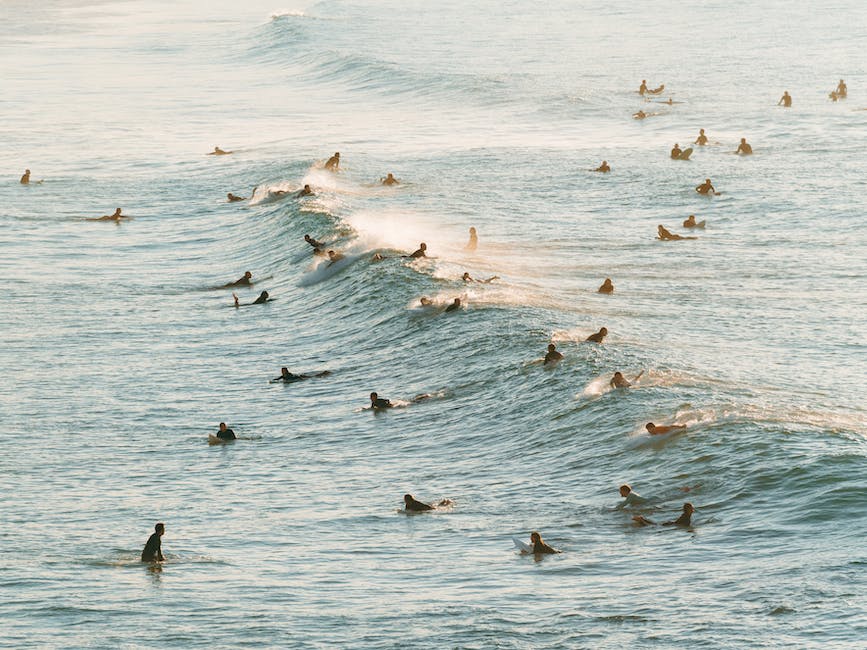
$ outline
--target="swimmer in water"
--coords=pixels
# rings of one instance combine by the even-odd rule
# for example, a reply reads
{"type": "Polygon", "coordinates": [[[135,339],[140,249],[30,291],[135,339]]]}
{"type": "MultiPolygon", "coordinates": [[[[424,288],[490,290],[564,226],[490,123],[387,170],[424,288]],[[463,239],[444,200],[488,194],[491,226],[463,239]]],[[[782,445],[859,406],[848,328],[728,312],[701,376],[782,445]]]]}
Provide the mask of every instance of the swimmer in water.
{"type": "Polygon", "coordinates": [[[226,422],[220,422],[219,425],[219,429],[216,435],[217,438],[228,441],[237,439],[235,434],[233,430],[227,427],[226,422]]]}
{"type": "Polygon", "coordinates": [[[313,196],[314,194],[309,184],[305,184],[303,188],[294,195],[298,198],[306,196],[313,196]]]}
{"type": "Polygon", "coordinates": [[[840,98],[846,98],[848,93],[848,89],[843,79],[840,79],[837,87],[835,91],[840,98]]]}
{"type": "Polygon", "coordinates": [[[252,279],[252,274],[250,271],[246,271],[243,276],[234,282],[229,283],[223,286],[223,288],[227,288],[239,286],[250,286],[254,283],[250,280],[252,279]]]}
{"type": "Polygon", "coordinates": [[[750,155],[753,153],[751,145],[748,144],[745,138],[741,138],[740,143],[735,153],[737,154],[750,155]]]}
{"type": "Polygon", "coordinates": [[[324,244],[312,238],[309,234],[305,234],[304,239],[309,245],[315,249],[322,249],[324,246],[324,244]]]}
{"type": "Polygon", "coordinates": [[[470,251],[476,251],[478,244],[478,239],[476,229],[473,227],[469,227],[469,240],[465,247],[465,250],[470,251]]]}
{"type": "Polygon", "coordinates": [[[648,92],[648,88],[646,84],[646,80],[642,80],[638,93],[643,96],[644,95],[648,92]]]}
{"type": "Polygon", "coordinates": [[[689,215],[687,219],[683,223],[683,227],[688,228],[705,228],[706,223],[704,219],[700,222],[696,222],[695,215],[689,215]]]}
{"type": "Polygon", "coordinates": [[[695,190],[698,193],[702,195],[717,195],[719,194],[715,189],[711,182],[711,179],[707,178],[704,183],[696,187],[695,190]]]}
{"type": "Polygon", "coordinates": [[[386,177],[380,179],[381,184],[385,186],[389,186],[396,185],[400,183],[399,179],[394,178],[393,173],[388,173],[386,177]]]}
{"type": "Polygon", "coordinates": [[[416,259],[426,257],[426,253],[427,247],[426,243],[422,242],[419,246],[419,248],[410,255],[405,255],[402,257],[416,259]]]}
{"type": "Polygon", "coordinates": [[[318,373],[308,374],[294,374],[288,371],[288,368],[284,367],[280,369],[282,375],[269,381],[272,383],[281,381],[288,383],[299,381],[310,378],[327,376],[331,374],[329,370],[322,371],[318,373]]]}
{"type": "MultiPolygon", "coordinates": [[[[675,520],[664,522],[660,525],[665,526],[691,527],[691,517],[695,510],[695,509],[691,503],[687,502],[683,506],[682,514],[675,520]]],[[[654,522],[642,516],[635,515],[632,519],[641,526],[656,525],[654,522]]]]}
{"type": "Polygon", "coordinates": [[[389,400],[384,398],[380,398],[376,392],[370,393],[371,409],[376,410],[381,410],[394,407],[389,400]]]}
{"type": "Polygon", "coordinates": [[[672,241],[692,239],[696,239],[696,237],[685,237],[678,234],[674,234],[669,231],[662,225],[658,225],[658,234],[657,239],[664,241],[672,241]]]}
{"type": "Polygon", "coordinates": [[[98,218],[89,218],[85,220],[92,221],[113,221],[118,222],[123,219],[132,219],[132,217],[126,216],[121,214],[122,208],[116,208],[115,212],[111,215],[104,215],[98,218]]]}
{"type": "Polygon", "coordinates": [[[675,431],[687,430],[687,425],[656,425],[651,422],[646,424],[645,428],[650,435],[663,435],[675,431]]]}
{"type": "Polygon", "coordinates": [[[547,352],[544,358],[543,365],[554,365],[565,357],[558,351],[556,349],[555,345],[552,343],[547,346],[547,352]]]}
{"type": "Polygon", "coordinates": [[[451,312],[457,310],[461,308],[461,299],[459,298],[455,298],[452,304],[450,304],[447,308],[446,306],[445,312],[451,312]]]}
{"type": "Polygon", "coordinates": [[[614,287],[612,282],[610,278],[606,278],[602,284],[597,291],[599,293],[608,294],[612,294],[614,291],[614,287]]]}
{"type": "Polygon", "coordinates": [[[230,192],[230,193],[227,194],[227,202],[236,202],[248,200],[244,197],[237,196],[230,192]]]}
{"type": "Polygon", "coordinates": [[[607,162],[608,161],[603,160],[600,166],[591,171],[605,173],[611,172],[611,169],[607,162]]]}
{"type": "Polygon", "coordinates": [[[340,161],[340,153],[335,151],[335,154],[331,157],[328,160],[323,167],[328,171],[337,172],[339,167],[340,161]]]}
{"type": "Polygon", "coordinates": [[[708,144],[708,139],[705,133],[705,129],[700,129],[699,135],[693,144],[704,146],[708,144]]]}
{"type": "Polygon", "coordinates": [[[683,152],[677,143],[676,142],[670,153],[670,157],[673,159],[679,159],[683,152]]]}
{"type": "Polygon", "coordinates": [[[422,297],[421,296],[420,301],[421,306],[426,307],[433,306],[433,303],[434,304],[432,300],[426,297],[422,297]]]}
{"type": "Polygon", "coordinates": [[[341,260],[345,259],[345,257],[342,253],[336,252],[333,250],[329,250],[327,253],[329,260],[329,267],[341,260]]]}
{"type": "Polygon", "coordinates": [[[221,149],[217,146],[214,146],[214,151],[206,155],[227,155],[233,153],[232,151],[225,151],[221,149]]]}
{"type": "Polygon", "coordinates": [[[149,563],[158,562],[163,562],[165,559],[161,552],[161,537],[164,535],[165,527],[164,523],[157,523],[154,528],[155,532],[151,534],[141,554],[141,561],[149,563]]]}
{"type": "Polygon", "coordinates": [[[499,276],[491,276],[490,278],[483,280],[478,280],[474,279],[470,276],[468,272],[463,272],[462,279],[465,283],[469,282],[484,283],[490,283],[494,280],[499,279],[499,276]]]}
{"type": "Polygon", "coordinates": [[[609,383],[612,388],[628,388],[642,376],[643,371],[636,375],[631,382],[625,379],[621,372],[616,371],[613,376],[609,383]]]}
{"type": "Polygon", "coordinates": [[[535,532],[531,532],[530,538],[532,546],[532,553],[536,555],[543,554],[557,554],[562,552],[550,546],[543,541],[539,532],[533,531],[535,532]]]}
{"type": "Polygon", "coordinates": [[[619,487],[619,494],[624,500],[615,507],[619,510],[629,506],[639,506],[645,503],[647,500],[634,491],[627,483],[619,487]]]}
{"type": "Polygon", "coordinates": [[[603,339],[607,336],[608,332],[607,328],[602,327],[598,332],[587,337],[585,340],[587,342],[603,343],[603,339]]]}
{"type": "Polygon", "coordinates": [[[788,92],[789,91],[784,91],[784,93],[780,100],[779,99],[778,105],[782,105],[785,107],[792,107],[792,99],[788,92]]]}

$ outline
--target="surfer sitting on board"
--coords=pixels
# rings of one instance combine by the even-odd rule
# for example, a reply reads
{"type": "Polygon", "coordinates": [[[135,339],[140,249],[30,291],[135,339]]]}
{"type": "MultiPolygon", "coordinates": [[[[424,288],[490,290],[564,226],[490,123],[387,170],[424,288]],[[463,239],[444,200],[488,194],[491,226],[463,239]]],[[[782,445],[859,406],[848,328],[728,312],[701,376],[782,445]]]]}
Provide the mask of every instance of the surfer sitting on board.
{"type": "Polygon", "coordinates": [[[608,331],[606,327],[602,327],[598,332],[587,337],[585,341],[589,342],[602,343],[606,335],[607,337],[608,331]]]}
{"type": "Polygon", "coordinates": [[[606,278],[602,284],[597,291],[598,293],[609,294],[614,293],[614,287],[612,282],[610,278],[606,278]]]}
{"type": "Polygon", "coordinates": [[[679,159],[682,154],[684,152],[680,149],[679,144],[675,143],[675,144],[670,153],[670,157],[673,159],[679,159]]]}
{"type": "Polygon", "coordinates": [[[426,243],[423,242],[419,244],[419,248],[411,254],[407,256],[407,255],[402,256],[405,258],[409,258],[416,259],[426,257],[426,251],[427,247],[426,243]]]}
{"type": "Polygon", "coordinates": [[[401,182],[394,177],[392,173],[388,173],[387,176],[380,181],[382,185],[387,186],[397,185],[401,182]]]}
{"type": "Polygon", "coordinates": [[[675,424],[671,425],[656,425],[650,421],[645,427],[650,435],[663,435],[675,431],[680,431],[688,429],[686,425],[679,425],[675,424]]]}
{"type": "Polygon", "coordinates": [[[737,154],[750,155],[753,153],[751,145],[748,144],[745,138],[741,138],[740,143],[735,153],[737,154]]]}
{"type": "Polygon", "coordinates": [[[556,349],[555,345],[552,343],[547,346],[547,352],[544,358],[544,365],[554,364],[558,362],[564,358],[562,354],[558,351],[556,349]]]}
{"type": "Polygon", "coordinates": [[[376,392],[370,393],[371,409],[376,410],[380,410],[394,407],[388,399],[380,398],[376,392]]]}
{"type": "Polygon", "coordinates": [[[705,182],[696,187],[695,190],[698,193],[704,195],[714,195],[718,194],[711,182],[712,179],[706,178],[705,182]]]}
{"type": "Polygon", "coordinates": [[[219,425],[219,430],[215,436],[221,440],[235,440],[236,436],[233,430],[227,427],[226,422],[220,422],[219,425]]]}
{"type": "Polygon", "coordinates": [[[419,512],[424,512],[434,510],[438,507],[453,505],[453,502],[449,499],[444,499],[440,501],[435,505],[431,505],[417,500],[410,494],[404,494],[404,507],[406,511],[419,512]]]}
{"type": "MultiPolygon", "coordinates": [[[[691,524],[691,517],[695,510],[695,509],[691,503],[687,502],[683,506],[682,514],[675,520],[665,522],[660,525],[667,526],[689,527],[691,524]]],[[[636,523],[642,526],[654,525],[656,523],[642,516],[637,515],[632,518],[636,523]]]]}
{"type": "Polygon", "coordinates": [[[708,144],[708,139],[705,133],[705,129],[700,129],[699,135],[693,144],[701,145],[699,146],[704,146],[708,144]]]}
{"type": "MultiPolygon", "coordinates": [[[[30,179],[31,173],[30,169],[26,169],[24,173],[20,179],[20,184],[24,185],[28,185],[32,182],[30,179]]],[[[41,184],[45,181],[43,179],[38,181],[32,181],[36,184],[41,184]]]]}
{"type": "Polygon", "coordinates": [[[700,222],[696,222],[695,215],[689,215],[687,219],[683,223],[683,227],[688,228],[704,228],[706,223],[704,219],[700,222]]]}
{"type": "Polygon", "coordinates": [[[165,560],[161,552],[161,537],[165,531],[165,527],[163,523],[157,523],[155,526],[155,532],[151,534],[141,554],[141,561],[150,563],[158,561],[161,562],[165,560]]]}
{"type": "Polygon", "coordinates": [[[612,388],[627,388],[631,386],[633,382],[637,381],[642,375],[643,371],[636,375],[631,382],[625,379],[621,372],[616,371],[613,376],[609,383],[612,388]]]}
{"type": "Polygon", "coordinates": [[[788,92],[789,91],[784,91],[784,93],[780,100],[779,99],[778,105],[782,105],[785,107],[792,107],[792,99],[788,92]]]}

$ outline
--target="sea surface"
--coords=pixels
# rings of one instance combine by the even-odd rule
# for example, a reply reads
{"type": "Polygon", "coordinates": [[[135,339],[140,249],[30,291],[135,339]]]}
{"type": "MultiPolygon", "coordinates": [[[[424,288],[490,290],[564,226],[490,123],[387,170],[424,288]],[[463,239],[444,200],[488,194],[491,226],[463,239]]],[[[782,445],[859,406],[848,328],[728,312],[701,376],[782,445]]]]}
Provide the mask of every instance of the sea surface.
{"type": "Polygon", "coordinates": [[[6,0],[0,6],[0,369],[0,491],[0,646],[12,648],[867,648],[867,121],[867,5],[862,2],[493,2],[217,0],[111,2],[6,0]],[[142,564],[138,555],[157,521],[166,522],[163,565],[142,564]],[[256,285],[236,290],[243,306],[267,289],[274,302],[234,309],[231,289],[215,289],[250,270],[256,285]],[[562,554],[522,557],[513,543],[536,530],[562,554]],[[690,528],[636,526],[634,513],[658,522],[674,519],[688,500],[697,508],[690,528]],[[455,505],[414,517],[401,512],[403,494],[455,505]],[[701,127],[712,141],[683,162],[669,159],[671,145],[691,146],[701,127]],[[346,255],[332,267],[312,255],[305,233],[346,255]],[[282,368],[332,375],[291,384],[268,383],[282,368]],[[617,509],[623,482],[648,499],[642,508],[617,509]],[[231,445],[207,445],[222,420],[242,438],[231,445]],[[650,438],[647,422],[688,424],[687,431],[650,438]],[[608,380],[615,371],[642,378],[629,390],[610,390],[608,380]],[[367,409],[371,390],[398,406],[380,414],[367,409]],[[636,93],[641,80],[666,89],[650,103],[636,93]],[[88,221],[118,208],[135,218],[121,223],[88,221]],[[540,362],[551,341],[566,357],[552,368],[540,362]],[[721,195],[701,198],[692,189],[709,176],[721,195]],[[696,240],[657,241],[658,224],[696,240]],[[849,97],[835,104],[827,96],[843,77],[849,97]],[[679,225],[691,213],[707,228],[690,233],[679,225]],[[755,148],[751,158],[732,154],[742,136],[755,148]],[[336,150],[343,161],[336,175],[321,168],[336,150]],[[478,251],[464,251],[470,226],[478,229],[478,251]],[[602,345],[583,341],[602,326],[610,332],[602,345]],[[390,171],[403,182],[391,189],[378,183],[390,171]],[[595,292],[606,276],[615,284],[612,296],[595,292]],[[431,258],[407,260],[422,241],[431,258]],[[776,105],[786,89],[795,100],[790,110],[776,105]],[[17,182],[26,167],[41,184],[17,182]],[[306,183],[316,196],[291,196],[306,183]],[[613,173],[590,172],[605,159],[613,173]],[[216,145],[233,154],[208,157],[216,145]],[[462,310],[443,312],[459,296],[462,310]],[[228,204],[227,191],[248,199],[228,204]]]}

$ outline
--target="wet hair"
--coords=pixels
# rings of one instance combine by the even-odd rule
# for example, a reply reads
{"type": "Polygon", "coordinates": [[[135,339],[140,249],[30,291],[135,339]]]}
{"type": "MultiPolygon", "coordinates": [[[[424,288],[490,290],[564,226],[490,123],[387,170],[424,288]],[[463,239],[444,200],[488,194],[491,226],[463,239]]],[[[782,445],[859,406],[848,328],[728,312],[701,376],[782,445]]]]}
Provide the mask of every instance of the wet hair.
{"type": "Polygon", "coordinates": [[[627,494],[631,493],[632,489],[631,488],[628,484],[624,484],[620,486],[619,491],[621,492],[626,491],[627,494]]]}
{"type": "Polygon", "coordinates": [[[415,499],[409,494],[405,494],[403,498],[405,502],[409,502],[415,499]]]}
{"type": "Polygon", "coordinates": [[[532,542],[541,542],[542,540],[540,533],[536,531],[532,531],[530,537],[532,542]]]}
{"type": "Polygon", "coordinates": [[[419,247],[421,249],[426,249],[427,247],[426,243],[422,242],[419,247]]]}
{"type": "Polygon", "coordinates": [[[252,277],[252,273],[249,271],[245,271],[244,276],[247,277],[252,277]]]}
{"type": "Polygon", "coordinates": [[[372,399],[376,399],[378,397],[378,393],[374,392],[371,392],[370,394],[370,398],[372,399]]]}
{"type": "Polygon", "coordinates": [[[551,343],[547,346],[547,349],[550,351],[554,351],[556,348],[555,344],[551,343]]]}
{"type": "Polygon", "coordinates": [[[656,426],[654,423],[650,422],[649,422],[645,425],[645,429],[646,429],[649,431],[656,428],[656,426]]]}
{"type": "Polygon", "coordinates": [[[260,298],[268,299],[269,295],[270,294],[266,291],[262,291],[259,297],[260,298]]]}
{"type": "Polygon", "coordinates": [[[608,332],[607,328],[603,327],[601,327],[599,333],[607,336],[608,332]]]}
{"type": "Polygon", "coordinates": [[[219,426],[226,426],[226,423],[225,422],[221,422],[220,421],[219,426]]]}
{"type": "Polygon", "coordinates": [[[689,502],[685,502],[683,508],[684,512],[688,511],[687,510],[691,511],[695,510],[694,506],[689,502]]]}
{"type": "Polygon", "coordinates": [[[160,522],[155,524],[155,532],[163,532],[165,528],[165,527],[164,523],[160,522]]]}

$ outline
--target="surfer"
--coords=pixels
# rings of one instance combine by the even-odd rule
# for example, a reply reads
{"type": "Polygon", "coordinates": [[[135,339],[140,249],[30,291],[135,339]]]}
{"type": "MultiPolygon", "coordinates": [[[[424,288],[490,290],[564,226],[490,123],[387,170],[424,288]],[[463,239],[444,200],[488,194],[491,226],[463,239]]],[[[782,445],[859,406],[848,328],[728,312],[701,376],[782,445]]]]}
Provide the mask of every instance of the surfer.
{"type": "Polygon", "coordinates": [[[544,365],[554,364],[558,362],[564,358],[562,354],[558,351],[556,349],[555,345],[552,343],[547,346],[547,352],[544,358],[544,365]]]}
{"type": "Polygon", "coordinates": [[[837,94],[836,90],[829,92],[829,97],[833,102],[837,102],[839,98],[838,94],[837,94]]]}
{"type": "Polygon", "coordinates": [[[702,128],[699,133],[699,135],[693,144],[701,145],[699,146],[704,146],[708,144],[708,139],[705,134],[705,130],[702,128]]]}
{"type": "Polygon", "coordinates": [[[126,215],[121,215],[122,209],[117,207],[115,211],[112,215],[104,215],[98,218],[88,218],[87,221],[113,221],[118,222],[122,219],[131,219],[133,218],[126,215]]]}
{"type": "Polygon", "coordinates": [[[429,298],[423,296],[423,297],[420,298],[420,302],[421,306],[426,307],[433,306],[433,301],[429,298]]]}
{"type": "Polygon", "coordinates": [[[735,153],[737,154],[750,155],[753,153],[751,145],[748,144],[745,138],[741,138],[740,143],[735,153]]]}
{"type": "Polygon", "coordinates": [[[296,198],[307,196],[313,196],[314,194],[309,184],[305,184],[304,187],[295,194],[296,198]]]}
{"type": "Polygon", "coordinates": [[[251,281],[252,275],[251,271],[246,271],[243,276],[234,282],[229,283],[223,286],[223,288],[227,288],[241,286],[250,286],[254,283],[251,281]]]}
{"type": "Polygon", "coordinates": [[[476,251],[478,244],[478,240],[477,233],[475,227],[469,227],[469,240],[465,247],[465,250],[470,251],[476,251]]]}
{"type": "Polygon", "coordinates": [[[396,185],[400,183],[399,179],[395,178],[392,173],[388,173],[386,177],[380,180],[381,184],[385,186],[391,186],[396,185]]]}
{"type": "Polygon", "coordinates": [[[788,92],[789,91],[784,91],[784,93],[780,100],[779,99],[778,105],[782,105],[785,107],[792,107],[792,99],[788,92]]]}
{"type": "Polygon", "coordinates": [[[698,193],[704,195],[717,195],[718,193],[715,189],[710,180],[712,179],[706,178],[705,182],[696,187],[695,190],[698,193]]]}
{"type": "Polygon", "coordinates": [[[619,494],[624,500],[616,506],[617,510],[622,509],[628,506],[638,506],[644,504],[647,500],[633,490],[627,483],[619,487],[619,494]]]}
{"type": "Polygon", "coordinates": [[[662,225],[658,225],[658,235],[657,239],[664,241],[672,241],[692,239],[696,239],[696,237],[685,237],[678,234],[674,234],[669,231],[662,225]]]}
{"type": "Polygon", "coordinates": [[[336,172],[338,171],[340,160],[340,152],[334,152],[336,153],[325,162],[324,168],[329,171],[336,172]]]}
{"type": "Polygon", "coordinates": [[[165,531],[165,527],[164,523],[157,523],[154,528],[155,532],[151,534],[141,554],[141,561],[149,563],[156,562],[161,562],[165,559],[161,552],[161,537],[165,531]]]}
{"type": "Polygon", "coordinates": [[[246,200],[248,200],[244,197],[237,196],[230,192],[230,193],[227,194],[227,201],[230,202],[237,202],[246,200]]]}
{"type": "Polygon", "coordinates": [[[329,267],[339,261],[344,259],[346,257],[342,253],[336,252],[333,250],[329,250],[327,253],[329,260],[329,267]]]}
{"type": "Polygon", "coordinates": [[[214,151],[206,155],[227,155],[233,153],[232,151],[225,151],[218,147],[218,146],[214,146],[214,151]]]}
{"type": "Polygon", "coordinates": [[[322,249],[324,246],[324,244],[312,238],[309,234],[305,234],[304,239],[309,245],[315,249],[322,249]]]}
{"type": "MultiPolygon", "coordinates": [[[[248,303],[243,306],[246,306],[264,304],[273,300],[269,295],[268,291],[262,291],[258,297],[251,303],[248,303]]],[[[232,295],[234,299],[234,306],[237,308],[241,306],[239,302],[239,297],[234,292],[232,295]]]]}
{"type": "Polygon", "coordinates": [[[642,376],[643,371],[639,372],[639,374],[635,376],[631,382],[625,379],[621,372],[616,371],[613,376],[609,383],[612,388],[628,388],[642,376]]]}
{"type": "Polygon", "coordinates": [[[380,398],[376,392],[370,393],[371,409],[376,410],[380,410],[390,408],[394,407],[393,406],[390,400],[384,398],[380,398]]]}
{"type": "Polygon", "coordinates": [[[637,111],[639,112],[632,114],[633,118],[638,119],[645,119],[649,115],[642,110],[637,111]]]}
{"type": "MultiPolygon", "coordinates": [[[[691,517],[695,510],[695,509],[691,503],[688,502],[683,504],[682,514],[675,520],[664,522],[660,525],[667,526],[689,527],[691,524],[691,517]]],[[[632,518],[636,523],[642,526],[656,525],[654,522],[642,516],[637,515],[632,518]]]]}
{"type": "MultiPolygon", "coordinates": [[[[25,185],[29,185],[31,181],[30,180],[31,173],[30,169],[25,169],[24,173],[20,179],[20,184],[25,185]]],[[[36,183],[43,183],[41,180],[36,183]]]]}
{"type": "Polygon", "coordinates": [[[673,159],[679,159],[682,154],[684,152],[680,149],[679,144],[675,143],[675,144],[670,153],[670,157],[673,159]]]}
{"type": "Polygon", "coordinates": [[[646,80],[642,80],[638,93],[643,96],[644,95],[648,92],[648,88],[646,84],[646,80]]]}
{"type": "Polygon", "coordinates": [[[468,272],[463,272],[462,279],[464,283],[470,282],[483,283],[487,284],[492,282],[494,280],[499,279],[499,276],[491,276],[490,278],[483,280],[479,280],[472,278],[468,272]]]}
{"type": "Polygon", "coordinates": [[[607,173],[611,171],[611,169],[606,160],[603,160],[600,166],[592,170],[592,171],[596,172],[607,173]]]}
{"type": "Polygon", "coordinates": [[[584,340],[587,342],[592,342],[601,344],[608,333],[607,328],[603,327],[597,332],[589,336],[584,340]]]}
{"type": "Polygon", "coordinates": [[[215,436],[221,440],[235,440],[236,436],[233,430],[227,427],[226,422],[220,422],[219,425],[219,430],[215,436]]]}
{"type": "Polygon", "coordinates": [[[663,435],[675,431],[679,431],[687,429],[687,425],[679,425],[675,424],[671,425],[656,425],[650,422],[645,425],[645,428],[650,435],[663,435]]]}
{"type": "Polygon", "coordinates": [[[598,293],[608,294],[612,294],[614,291],[614,287],[612,282],[610,278],[606,278],[601,286],[597,290],[598,293]]]}
{"type": "Polygon", "coordinates": [[[288,368],[282,366],[280,376],[271,380],[271,383],[282,381],[286,383],[299,381],[310,378],[327,376],[331,374],[329,370],[322,371],[317,373],[309,374],[304,373],[300,374],[295,374],[288,371],[288,368]]]}
{"type": "Polygon", "coordinates": [[[453,501],[449,499],[443,499],[435,505],[431,505],[417,500],[410,494],[404,494],[404,508],[406,511],[417,512],[425,512],[434,510],[439,507],[453,505],[453,501]]]}
{"type": "Polygon", "coordinates": [[[454,298],[454,302],[446,307],[445,312],[451,312],[457,310],[461,308],[461,298],[454,298]]]}
{"type": "Polygon", "coordinates": [[[704,219],[700,222],[696,222],[695,215],[689,215],[687,219],[683,223],[683,227],[688,228],[704,228],[706,223],[704,219]]]}
{"type": "Polygon", "coordinates": [[[402,256],[405,258],[409,258],[416,259],[426,257],[426,253],[427,247],[426,243],[423,242],[419,244],[419,248],[411,254],[402,256]]]}
{"type": "Polygon", "coordinates": [[[840,79],[835,92],[837,93],[838,97],[842,98],[846,98],[848,93],[848,89],[843,79],[840,79]]]}
{"type": "Polygon", "coordinates": [[[562,552],[550,546],[543,541],[539,532],[533,531],[530,536],[532,547],[532,554],[557,554],[562,552]]]}

